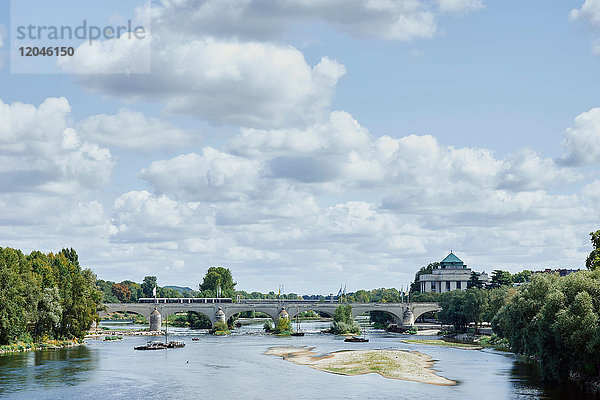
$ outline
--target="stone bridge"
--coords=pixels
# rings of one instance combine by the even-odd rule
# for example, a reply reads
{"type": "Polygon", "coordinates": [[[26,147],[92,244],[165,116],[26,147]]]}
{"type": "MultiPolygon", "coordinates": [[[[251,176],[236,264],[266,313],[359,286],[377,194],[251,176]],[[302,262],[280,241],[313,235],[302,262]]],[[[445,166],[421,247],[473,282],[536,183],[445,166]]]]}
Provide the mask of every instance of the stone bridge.
{"type": "MultiPolygon", "coordinates": [[[[282,311],[287,312],[289,318],[294,318],[299,312],[312,311],[333,317],[334,311],[341,303],[327,302],[299,301],[242,300],[236,303],[112,303],[104,304],[104,309],[98,312],[101,317],[116,312],[126,312],[139,314],[151,321],[150,315],[156,309],[160,315],[162,320],[172,314],[183,312],[193,312],[204,314],[213,324],[218,321],[226,321],[231,317],[242,312],[249,311],[261,312],[270,316],[275,324],[282,311]]],[[[397,325],[405,327],[413,326],[415,319],[427,312],[440,310],[438,303],[428,302],[430,303],[350,303],[353,317],[372,311],[381,311],[389,314],[397,325]]]]}

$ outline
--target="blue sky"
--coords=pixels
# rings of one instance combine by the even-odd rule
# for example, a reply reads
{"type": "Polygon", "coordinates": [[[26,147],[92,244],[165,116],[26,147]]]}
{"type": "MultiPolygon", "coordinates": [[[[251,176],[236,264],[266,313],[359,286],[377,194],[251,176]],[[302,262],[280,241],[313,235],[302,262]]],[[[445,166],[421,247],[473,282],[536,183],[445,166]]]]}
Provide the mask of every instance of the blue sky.
{"type": "MultiPolygon", "coordinates": [[[[158,275],[159,283],[196,286],[209,265],[223,265],[231,268],[241,289],[273,290],[283,283],[288,291],[329,293],[343,283],[352,289],[408,285],[418,267],[443,258],[451,247],[475,270],[563,267],[581,268],[590,249],[588,233],[599,228],[600,200],[600,113],[597,42],[600,37],[600,0],[559,1],[401,0],[395,2],[354,0],[345,8],[339,0],[282,2],[194,0],[153,4],[150,23],[152,73],[130,76],[114,72],[124,66],[142,66],[144,43],[119,40],[79,46],[75,55],[51,67],[55,73],[20,74],[10,70],[11,22],[8,1],[0,2],[0,169],[0,245],[49,251],[66,246],[77,248],[81,260],[105,280],[142,279],[144,275],[158,275]]],[[[18,3],[49,24],[76,23],[92,14],[101,23],[132,17],[143,2],[94,2],[84,11],[65,1],[52,5],[62,20],[27,1],[18,3]]],[[[24,16],[13,7],[13,20],[24,16]]]]}

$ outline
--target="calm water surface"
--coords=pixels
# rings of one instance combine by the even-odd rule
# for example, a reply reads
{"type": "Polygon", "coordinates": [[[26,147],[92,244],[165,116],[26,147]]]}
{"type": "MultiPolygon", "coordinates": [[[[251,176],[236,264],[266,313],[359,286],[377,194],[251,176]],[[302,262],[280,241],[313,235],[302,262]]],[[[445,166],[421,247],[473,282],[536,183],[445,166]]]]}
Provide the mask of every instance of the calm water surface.
{"type": "Polygon", "coordinates": [[[195,399],[199,398],[222,399],[270,399],[275,398],[298,399],[481,399],[597,399],[581,392],[574,385],[546,389],[536,378],[534,368],[522,362],[516,356],[491,350],[472,351],[430,346],[404,344],[399,341],[406,336],[374,332],[369,335],[370,343],[346,343],[341,339],[317,333],[329,323],[310,322],[302,324],[302,329],[309,331],[304,337],[283,338],[257,334],[263,329],[261,324],[246,326],[237,330],[246,333],[220,337],[181,328],[169,328],[169,339],[185,340],[186,348],[155,351],[134,351],[132,347],[144,344],[147,340],[164,338],[140,337],[125,337],[124,341],[108,342],[89,340],[88,345],[70,349],[37,351],[0,356],[0,398],[17,399],[195,399]],[[428,354],[436,360],[434,369],[441,375],[459,382],[457,386],[441,386],[387,379],[375,374],[359,376],[342,376],[319,371],[264,354],[270,347],[284,345],[310,346],[323,353],[347,349],[391,349],[416,350],[428,354]],[[198,337],[199,341],[192,341],[191,337],[198,337]]]}

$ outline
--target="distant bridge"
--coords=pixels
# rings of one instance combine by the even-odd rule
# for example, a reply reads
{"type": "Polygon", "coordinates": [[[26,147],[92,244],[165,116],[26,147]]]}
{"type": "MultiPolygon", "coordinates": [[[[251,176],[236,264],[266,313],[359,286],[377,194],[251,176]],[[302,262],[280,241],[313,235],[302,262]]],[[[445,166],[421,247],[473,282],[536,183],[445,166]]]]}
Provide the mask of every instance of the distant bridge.
{"type": "MultiPolygon", "coordinates": [[[[294,300],[281,301],[264,300],[241,300],[236,303],[209,303],[205,304],[191,303],[104,303],[104,310],[98,312],[100,317],[117,312],[125,312],[134,313],[144,316],[150,321],[150,315],[155,310],[159,311],[162,320],[175,313],[186,312],[193,312],[206,315],[212,324],[220,320],[225,322],[231,317],[242,312],[251,311],[259,312],[269,315],[275,323],[280,315],[287,313],[288,317],[292,320],[298,313],[312,311],[333,317],[336,308],[343,303],[294,300]]],[[[370,311],[380,311],[389,314],[399,326],[408,327],[413,326],[416,319],[421,315],[427,312],[442,310],[438,304],[433,302],[422,303],[348,303],[352,308],[352,318],[370,311]]]]}

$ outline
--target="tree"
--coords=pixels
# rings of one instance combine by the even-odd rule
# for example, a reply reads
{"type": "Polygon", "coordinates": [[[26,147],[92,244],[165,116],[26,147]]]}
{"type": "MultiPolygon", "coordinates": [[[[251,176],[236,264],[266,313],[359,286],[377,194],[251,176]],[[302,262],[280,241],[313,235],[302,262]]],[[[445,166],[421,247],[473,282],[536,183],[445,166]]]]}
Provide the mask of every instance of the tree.
{"type": "Polygon", "coordinates": [[[492,273],[491,282],[491,286],[492,288],[496,288],[502,286],[510,286],[512,283],[512,277],[510,273],[511,272],[500,270],[494,270],[492,273]]]}
{"type": "Polygon", "coordinates": [[[112,286],[112,290],[113,294],[117,297],[120,302],[127,302],[130,300],[131,296],[131,292],[128,286],[120,283],[114,283],[112,286]]]}
{"type": "Polygon", "coordinates": [[[524,270],[522,271],[517,273],[512,276],[512,279],[514,283],[523,283],[528,282],[530,281],[533,274],[532,271],[528,270],[524,270]]]}
{"type": "Polygon", "coordinates": [[[35,329],[35,335],[39,337],[43,334],[47,334],[51,337],[54,337],[60,321],[62,314],[61,300],[58,288],[56,287],[49,288],[44,288],[42,297],[37,306],[35,329]]]}
{"type": "Polygon", "coordinates": [[[424,267],[420,268],[420,269],[415,275],[415,280],[411,284],[410,288],[410,292],[415,293],[419,292],[421,291],[420,282],[420,276],[424,274],[431,274],[433,270],[439,266],[439,262],[433,262],[424,267]]]}
{"type": "Polygon", "coordinates": [[[157,280],[156,276],[146,276],[143,281],[141,285],[142,290],[145,297],[148,298],[154,297],[153,292],[154,289],[157,285],[157,280]]]}
{"type": "Polygon", "coordinates": [[[438,298],[438,302],[442,310],[438,312],[438,316],[442,323],[453,325],[456,330],[462,332],[466,331],[467,328],[470,321],[469,317],[465,311],[464,305],[466,300],[467,295],[466,291],[460,290],[451,291],[442,293],[438,298]]]}
{"type": "Polygon", "coordinates": [[[276,324],[274,332],[277,334],[291,334],[292,332],[292,326],[291,322],[289,318],[279,317],[277,320],[277,324],[276,324]]]}
{"type": "Polygon", "coordinates": [[[600,268],[600,230],[590,233],[592,245],[593,245],[593,250],[589,255],[586,260],[586,265],[587,269],[591,270],[595,270],[600,268]]]}
{"type": "Polygon", "coordinates": [[[210,267],[204,277],[203,281],[199,286],[202,297],[217,297],[218,291],[220,289],[220,297],[226,297],[235,298],[235,286],[236,284],[233,280],[231,272],[228,268],[220,267],[210,267]]]}
{"type": "Polygon", "coordinates": [[[480,279],[480,274],[474,271],[472,271],[469,281],[467,283],[467,288],[481,288],[483,287],[483,283],[480,279]]]}
{"type": "Polygon", "coordinates": [[[356,333],[360,333],[360,327],[354,320],[352,316],[352,307],[348,304],[343,304],[338,306],[334,312],[334,320],[332,325],[331,332],[337,334],[356,333]]]}
{"type": "Polygon", "coordinates": [[[475,332],[477,335],[479,325],[484,319],[488,310],[489,292],[485,290],[476,288],[471,288],[466,290],[465,302],[463,306],[463,310],[468,321],[475,323],[475,332]]]}

